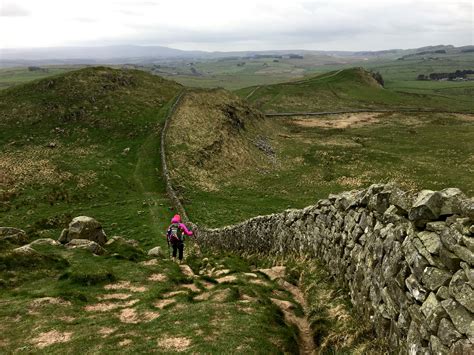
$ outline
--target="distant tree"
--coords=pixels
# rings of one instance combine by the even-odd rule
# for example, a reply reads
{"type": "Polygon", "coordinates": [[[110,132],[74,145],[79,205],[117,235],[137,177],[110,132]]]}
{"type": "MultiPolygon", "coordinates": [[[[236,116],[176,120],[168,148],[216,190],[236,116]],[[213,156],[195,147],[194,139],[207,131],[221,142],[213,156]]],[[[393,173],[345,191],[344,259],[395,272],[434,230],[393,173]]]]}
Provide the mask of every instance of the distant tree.
{"type": "Polygon", "coordinates": [[[37,66],[29,66],[28,69],[30,71],[42,71],[42,68],[37,66]]]}
{"type": "Polygon", "coordinates": [[[428,80],[428,78],[423,74],[419,74],[417,78],[417,80],[428,80]]]}

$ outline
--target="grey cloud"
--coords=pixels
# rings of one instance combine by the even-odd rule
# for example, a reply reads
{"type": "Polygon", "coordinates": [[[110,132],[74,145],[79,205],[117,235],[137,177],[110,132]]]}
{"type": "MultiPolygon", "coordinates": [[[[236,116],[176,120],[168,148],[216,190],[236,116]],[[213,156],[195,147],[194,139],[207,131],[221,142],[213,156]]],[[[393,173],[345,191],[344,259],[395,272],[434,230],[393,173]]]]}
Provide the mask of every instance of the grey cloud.
{"type": "Polygon", "coordinates": [[[31,13],[26,9],[25,9],[18,5],[13,3],[2,3],[0,6],[0,16],[3,17],[18,17],[27,16],[31,13]]]}

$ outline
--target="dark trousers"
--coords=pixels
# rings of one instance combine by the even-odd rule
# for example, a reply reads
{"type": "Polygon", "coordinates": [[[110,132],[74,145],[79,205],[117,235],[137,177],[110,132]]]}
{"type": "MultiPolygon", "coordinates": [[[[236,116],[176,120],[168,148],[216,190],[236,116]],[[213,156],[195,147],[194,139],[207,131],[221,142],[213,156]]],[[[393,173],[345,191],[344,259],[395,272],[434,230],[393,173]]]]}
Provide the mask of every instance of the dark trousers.
{"type": "Polygon", "coordinates": [[[183,241],[178,241],[176,242],[172,242],[171,244],[173,251],[172,256],[175,258],[177,254],[178,250],[179,252],[179,260],[181,260],[183,259],[183,255],[184,245],[183,241]]]}

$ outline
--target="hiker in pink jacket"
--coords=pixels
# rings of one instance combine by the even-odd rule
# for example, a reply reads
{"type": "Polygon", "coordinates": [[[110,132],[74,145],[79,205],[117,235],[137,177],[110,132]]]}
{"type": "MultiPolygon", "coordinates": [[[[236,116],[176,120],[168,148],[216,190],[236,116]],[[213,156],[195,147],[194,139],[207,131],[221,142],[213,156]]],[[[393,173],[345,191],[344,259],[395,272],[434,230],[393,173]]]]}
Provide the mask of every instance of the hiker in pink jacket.
{"type": "Polygon", "coordinates": [[[173,260],[175,260],[177,252],[179,251],[179,261],[181,262],[183,258],[184,242],[184,235],[188,236],[192,236],[193,232],[188,229],[185,224],[181,223],[181,219],[180,215],[175,215],[171,220],[171,224],[167,231],[167,238],[169,245],[171,244],[173,251],[173,260]]]}

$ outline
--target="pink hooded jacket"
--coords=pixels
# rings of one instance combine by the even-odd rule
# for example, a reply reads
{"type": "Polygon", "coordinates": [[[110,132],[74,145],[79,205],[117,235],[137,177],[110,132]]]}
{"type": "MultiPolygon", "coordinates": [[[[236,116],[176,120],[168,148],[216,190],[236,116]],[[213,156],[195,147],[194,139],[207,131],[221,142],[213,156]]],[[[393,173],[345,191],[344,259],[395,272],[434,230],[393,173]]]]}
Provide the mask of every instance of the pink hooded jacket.
{"type": "Polygon", "coordinates": [[[193,232],[189,230],[188,229],[185,224],[181,223],[181,219],[180,215],[176,215],[171,219],[171,223],[174,224],[174,223],[179,224],[179,227],[183,233],[184,233],[188,236],[192,236],[193,234],[193,232]]]}

